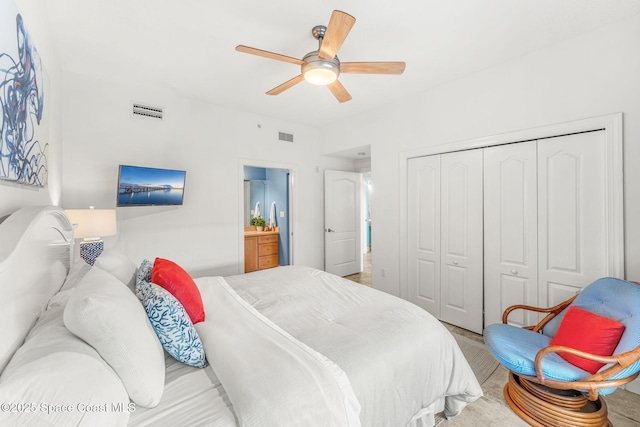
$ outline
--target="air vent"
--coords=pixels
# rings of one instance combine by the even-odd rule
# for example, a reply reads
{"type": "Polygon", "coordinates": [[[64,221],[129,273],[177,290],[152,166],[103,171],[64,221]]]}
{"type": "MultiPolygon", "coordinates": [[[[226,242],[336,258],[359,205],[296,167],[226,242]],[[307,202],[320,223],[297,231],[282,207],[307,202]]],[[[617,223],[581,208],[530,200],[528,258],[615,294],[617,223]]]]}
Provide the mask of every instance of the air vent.
{"type": "Polygon", "coordinates": [[[283,132],[279,132],[279,140],[282,141],[291,142],[294,143],[293,134],[291,134],[283,132]]]}
{"type": "Polygon", "coordinates": [[[159,107],[154,107],[145,105],[138,103],[132,103],[132,113],[134,116],[147,117],[162,120],[163,118],[163,108],[159,107]]]}

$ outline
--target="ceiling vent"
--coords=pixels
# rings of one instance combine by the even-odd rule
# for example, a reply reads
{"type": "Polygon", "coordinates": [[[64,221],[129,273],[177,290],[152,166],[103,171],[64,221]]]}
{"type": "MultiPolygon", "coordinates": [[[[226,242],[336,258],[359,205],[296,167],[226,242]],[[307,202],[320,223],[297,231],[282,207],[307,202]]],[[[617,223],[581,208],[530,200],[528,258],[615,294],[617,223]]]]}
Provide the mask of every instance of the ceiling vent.
{"type": "Polygon", "coordinates": [[[294,138],[293,134],[291,134],[283,132],[279,132],[279,140],[282,141],[291,142],[293,143],[294,141],[293,136],[294,138]]]}
{"type": "Polygon", "coordinates": [[[133,116],[143,117],[147,117],[162,120],[163,118],[163,108],[159,107],[154,107],[145,105],[138,103],[132,103],[132,112],[133,116]]]}

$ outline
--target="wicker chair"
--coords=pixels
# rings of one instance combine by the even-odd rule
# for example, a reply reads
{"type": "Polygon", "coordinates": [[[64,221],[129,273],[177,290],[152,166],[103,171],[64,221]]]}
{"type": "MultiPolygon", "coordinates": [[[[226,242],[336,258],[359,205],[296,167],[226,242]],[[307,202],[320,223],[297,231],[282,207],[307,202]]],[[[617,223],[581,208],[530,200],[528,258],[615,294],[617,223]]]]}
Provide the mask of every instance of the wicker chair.
{"type": "Polygon", "coordinates": [[[640,286],[635,283],[613,278],[601,278],[586,287],[578,295],[554,307],[540,308],[522,305],[508,307],[503,314],[502,323],[488,326],[484,332],[485,342],[495,358],[510,371],[508,381],[504,388],[505,399],[514,412],[532,426],[609,426],[606,403],[601,396],[611,393],[618,387],[635,379],[640,371],[640,286]],[[626,327],[612,356],[599,356],[564,346],[550,345],[567,311],[572,306],[620,322],[626,327]],[[521,309],[547,314],[537,325],[521,328],[507,324],[509,313],[521,309]],[[605,365],[593,374],[573,365],[560,356],[561,353],[575,355],[585,360],[596,361],[605,365]]]}

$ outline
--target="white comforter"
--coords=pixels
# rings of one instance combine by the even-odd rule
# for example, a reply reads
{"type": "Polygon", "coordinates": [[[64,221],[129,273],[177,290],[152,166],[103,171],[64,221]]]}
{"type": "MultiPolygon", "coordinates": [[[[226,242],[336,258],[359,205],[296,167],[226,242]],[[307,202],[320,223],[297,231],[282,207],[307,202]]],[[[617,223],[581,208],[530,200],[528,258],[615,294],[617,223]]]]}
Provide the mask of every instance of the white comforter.
{"type": "Polygon", "coordinates": [[[482,396],[481,388],[453,337],[435,318],[411,303],[324,272],[306,267],[290,266],[225,278],[231,288],[226,287],[222,278],[202,278],[195,280],[203,294],[207,320],[198,327],[208,358],[232,402],[240,425],[273,426],[297,425],[340,426],[358,425],[354,417],[360,406],[359,421],[362,426],[431,426],[434,422],[434,414],[444,409],[446,417],[456,416],[467,404],[482,396]],[[313,415],[302,422],[305,413],[313,415]],[[238,306],[245,314],[236,313],[238,306]]]}
{"type": "Polygon", "coordinates": [[[211,278],[211,284],[200,288],[205,306],[206,320],[196,325],[208,358],[232,402],[240,426],[272,427],[301,426],[333,426],[360,427],[359,414],[360,408],[346,375],[337,365],[283,331],[238,296],[221,277],[211,278]]]}

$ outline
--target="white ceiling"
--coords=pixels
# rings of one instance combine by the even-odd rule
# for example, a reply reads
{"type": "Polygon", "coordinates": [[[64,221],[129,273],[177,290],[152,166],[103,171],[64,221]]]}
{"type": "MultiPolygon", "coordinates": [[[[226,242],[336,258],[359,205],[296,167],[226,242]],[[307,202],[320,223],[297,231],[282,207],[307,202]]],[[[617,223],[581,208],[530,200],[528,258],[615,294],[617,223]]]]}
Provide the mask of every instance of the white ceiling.
{"type": "Polygon", "coordinates": [[[58,0],[43,3],[50,21],[57,57],[63,69],[99,76],[155,82],[177,90],[186,95],[227,107],[313,126],[322,126],[479,71],[640,12],[640,0],[408,0],[392,1],[370,0],[243,0],[239,1],[201,0],[168,1],[164,0],[58,0]],[[403,76],[342,74],[339,79],[354,98],[347,103],[339,104],[327,88],[314,86],[303,82],[277,96],[267,96],[265,92],[301,73],[296,65],[237,52],[234,46],[241,44],[299,58],[318,47],[310,29],[317,24],[327,25],[332,9],[339,9],[353,15],[357,21],[338,53],[341,61],[405,61],[407,65],[403,76]]]}

